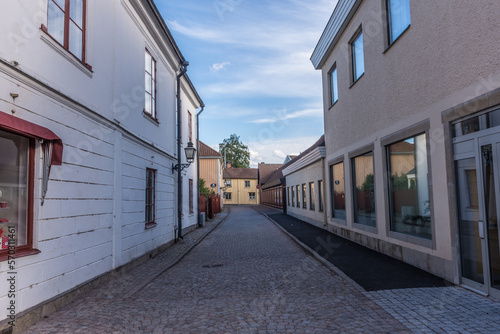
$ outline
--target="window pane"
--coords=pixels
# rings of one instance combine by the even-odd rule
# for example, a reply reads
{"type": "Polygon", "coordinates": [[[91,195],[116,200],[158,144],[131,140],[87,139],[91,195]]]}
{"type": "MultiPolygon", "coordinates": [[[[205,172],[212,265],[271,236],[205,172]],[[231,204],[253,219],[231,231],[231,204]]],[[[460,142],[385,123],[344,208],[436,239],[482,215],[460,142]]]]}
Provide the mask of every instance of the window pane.
{"type": "Polygon", "coordinates": [[[390,192],[391,230],[402,233],[428,239],[432,239],[429,195],[426,139],[425,134],[422,134],[393,144],[388,147],[389,153],[390,192]]]}
{"type": "Polygon", "coordinates": [[[70,18],[81,28],[83,28],[83,0],[70,0],[70,18]]]}
{"type": "Polygon", "coordinates": [[[306,184],[302,184],[302,207],[305,208],[306,208],[306,184]]]}
{"type": "Polygon", "coordinates": [[[151,73],[151,57],[150,55],[146,50],[145,55],[145,69],[147,73],[151,73]]]}
{"type": "Polygon", "coordinates": [[[297,184],[296,189],[296,199],[297,207],[300,208],[300,196],[299,187],[297,184]]]}
{"type": "Polygon", "coordinates": [[[149,93],[150,95],[151,93],[151,87],[152,89],[151,79],[150,75],[147,73],[146,72],[145,79],[145,91],[149,93]]]}
{"type": "Polygon", "coordinates": [[[331,72],[330,76],[331,82],[330,81],[331,87],[331,104],[333,105],[338,99],[338,91],[337,74],[337,70],[336,68],[331,72]]]}
{"type": "Polygon", "coordinates": [[[151,97],[146,91],[145,96],[145,111],[150,114],[152,113],[151,97]]]}
{"type": "Polygon", "coordinates": [[[330,174],[332,194],[332,217],[339,219],[346,220],[345,201],[345,194],[344,171],[344,163],[342,162],[335,165],[330,166],[330,174]]]}
{"type": "Polygon", "coordinates": [[[409,0],[388,0],[389,18],[389,27],[390,41],[391,43],[400,36],[403,31],[409,26],[411,22],[409,0]]]}
{"type": "Polygon", "coordinates": [[[82,49],[83,43],[83,35],[82,30],[79,29],[74,23],[70,21],[69,47],[69,51],[80,59],[82,59],[83,53],[82,55],[83,47],[82,49]]]}
{"type": "Polygon", "coordinates": [[[313,182],[311,182],[310,184],[309,182],[309,187],[310,193],[309,191],[310,199],[310,209],[313,210],[315,209],[315,187],[313,182]]]}
{"type": "Polygon", "coordinates": [[[354,214],[356,223],[376,227],[374,185],[373,162],[373,152],[368,153],[352,159],[353,176],[354,214]]]}
{"type": "Polygon", "coordinates": [[[2,240],[2,249],[4,249],[4,240],[8,242],[9,226],[15,227],[15,232],[16,246],[27,245],[28,223],[28,196],[29,190],[28,186],[29,164],[28,156],[29,144],[29,139],[24,137],[0,131],[0,163],[0,232],[2,240]]]}
{"type": "MultiPolygon", "coordinates": [[[[48,33],[58,42],[63,45],[64,43],[64,13],[53,1],[49,1],[48,14],[48,20],[47,25],[48,33]]],[[[59,1],[63,3],[61,8],[64,8],[64,1],[59,1]]]]}
{"type": "Polygon", "coordinates": [[[363,35],[361,31],[358,36],[354,41],[352,45],[353,61],[353,67],[354,81],[358,79],[364,72],[364,66],[363,43],[363,35]]]}
{"type": "Polygon", "coordinates": [[[319,180],[318,183],[319,205],[319,211],[323,211],[324,210],[323,205],[323,181],[321,180],[319,180]]]}

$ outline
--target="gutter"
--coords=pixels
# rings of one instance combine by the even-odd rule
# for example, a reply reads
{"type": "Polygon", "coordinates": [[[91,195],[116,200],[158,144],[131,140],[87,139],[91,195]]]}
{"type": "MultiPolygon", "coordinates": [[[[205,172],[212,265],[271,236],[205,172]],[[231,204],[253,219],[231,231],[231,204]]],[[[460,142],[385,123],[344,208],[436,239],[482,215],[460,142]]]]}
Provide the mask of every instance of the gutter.
{"type": "Polygon", "coordinates": [[[197,214],[197,218],[198,226],[202,227],[204,222],[200,222],[200,152],[199,145],[200,147],[199,132],[199,118],[200,114],[204,111],[205,106],[202,102],[201,106],[201,110],[197,113],[196,118],[196,134],[197,144],[196,146],[197,150],[196,155],[197,153],[197,199],[198,203],[197,210],[198,210],[197,214]]]}
{"type": "Polygon", "coordinates": [[[177,142],[177,159],[178,167],[177,171],[178,179],[178,238],[183,240],[182,231],[182,182],[181,167],[182,163],[181,146],[182,135],[181,128],[181,124],[182,116],[180,108],[181,106],[181,99],[180,82],[182,77],[187,71],[187,66],[189,66],[189,61],[188,63],[184,58],[181,63],[181,70],[177,77],[177,135],[178,133],[177,142]]]}

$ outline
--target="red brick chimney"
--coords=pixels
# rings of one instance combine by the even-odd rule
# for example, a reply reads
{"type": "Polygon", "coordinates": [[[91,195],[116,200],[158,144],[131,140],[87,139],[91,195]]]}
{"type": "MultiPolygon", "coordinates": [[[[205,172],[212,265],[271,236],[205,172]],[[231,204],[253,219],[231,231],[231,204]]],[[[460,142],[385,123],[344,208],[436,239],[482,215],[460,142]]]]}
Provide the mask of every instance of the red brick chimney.
{"type": "Polygon", "coordinates": [[[231,167],[231,163],[232,162],[228,161],[227,160],[226,165],[227,170],[229,168],[233,168],[231,167]]]}

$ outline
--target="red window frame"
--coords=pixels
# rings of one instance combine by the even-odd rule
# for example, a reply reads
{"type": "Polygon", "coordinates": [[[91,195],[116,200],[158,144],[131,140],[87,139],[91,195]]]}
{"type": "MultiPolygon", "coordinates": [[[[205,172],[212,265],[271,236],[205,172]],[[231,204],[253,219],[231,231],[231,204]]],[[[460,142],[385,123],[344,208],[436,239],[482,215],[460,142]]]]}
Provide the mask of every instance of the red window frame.
{"type": "MultiPolygon", "coordinates": [[[[34,182],[35,152],[35,139],[28,137],[29,141],[28,156],[28,197],[27,227],[27,242],[25,245],[15,246],[15,249],[10,251],[8,249],[4,250],[0,250],[0,261],[10,260],[21,257],[40,253],[40,251],[33,248],[33,224],[34,190],[34,182]]],[[[5,130],[0,128],[3,131],[13,133],[5,130]]],[[[6,234],[9,231],[5,231],[6,234]]]]}
{"type": "MultiPolygon", "coordinates": [[[[82,31],[82,55],[76,55],[72,53],[75,57],[82,61],[86,66],[90,68],[86,63],[86,57],[85,59],[86,51],[86,4],[87,0],[82,0],[83,11],[82,16],[82,27],[80,27],[71,19],[70,14],[70,0],[64,0],[65,9],[61,8],[55,0],[47,0],[47,25],[49,20],[49,6],[51,2],[60,9],[64,14],[64,21],[63,42],[62,44],[53,37],[51,36],[54,40],[61,45],[70,53],[69,47],[70,37],[69,39],[70,31],[70,20],[82,31]]],[[[42,24],[41,29],[46,33],[50,35],[46,26],[42,24]]]]}
{"type": "Polygon", "coordinates": [[[155,226],[158,224],[155,222],[156,204],[156,200],[155,196],[156,190],[156,170],[148,168],[146,170],[146,184],[145,207],[145,216],[146,228],[150,228],[155,226]]]}
{"type": "Polygon", "coordinates": [[[152,118],[157,121],[157,116],[156,99],[157,101],[156,80],[157,71],[156,64],[157,62],[150,52],[146,48],[145,51],[151,59],[151,72],[150,74],[145,67],[145,80],[150,77],[151,85],[151,92],[148,92],[145,85],[145,99],[150,99],[151,107],[151,112],[146,110],[146,100],[145,105],[143,112],[152,118]]]}

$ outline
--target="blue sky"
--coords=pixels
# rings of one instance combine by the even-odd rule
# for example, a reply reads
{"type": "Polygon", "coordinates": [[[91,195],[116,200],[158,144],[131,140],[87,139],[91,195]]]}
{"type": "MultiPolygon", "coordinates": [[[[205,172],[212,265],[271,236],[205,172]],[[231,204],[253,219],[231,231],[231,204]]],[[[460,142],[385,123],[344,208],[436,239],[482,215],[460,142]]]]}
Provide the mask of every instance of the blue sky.
{"type": "Polygon", "coordinates": [[[188,74],[207,107],[200,117],[200,139],[208,145],[217,149],[218,144],[233,133],[237,134],[242,142],[249,147],[251,154],[251,167],[256,167],[258,162],[281,163],[287,155],[300,153],[314,143],[324,132],[322,104],[321,73],[315,70],[309,59],[338,0],[281,0],[277,1],[259,0],[155,0],[156,4],[183,54],[190,63],[188,74]]]}

